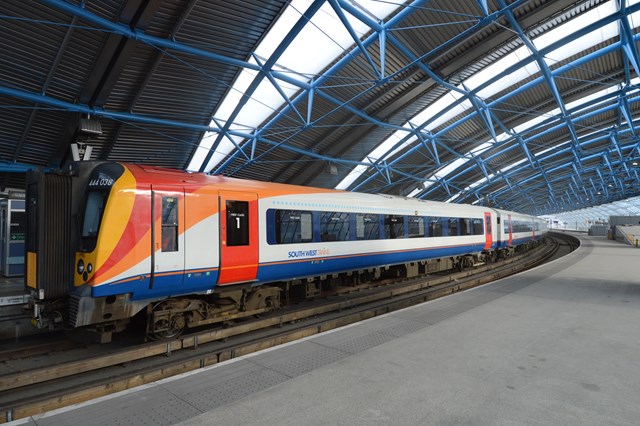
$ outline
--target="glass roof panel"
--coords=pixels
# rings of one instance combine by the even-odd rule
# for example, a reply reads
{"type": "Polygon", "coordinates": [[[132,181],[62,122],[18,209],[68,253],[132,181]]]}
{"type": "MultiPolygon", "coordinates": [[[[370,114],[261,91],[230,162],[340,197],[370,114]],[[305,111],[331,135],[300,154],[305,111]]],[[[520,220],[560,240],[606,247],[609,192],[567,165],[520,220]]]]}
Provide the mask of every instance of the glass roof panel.
{"type": "MultiPolygon", "coordinates": [[[[534,45],[540,50],[572,33],[574,27],[582,28],[618,11],[616,2],[609,1],[541,35],[533,40],[534,45]]],[[[430,131],[473,106],[467,99],[443,114],[444,111],[464,96],[461,92],[450,91],[424,110],[410,121],[415,128],[425,124],[427,120],[437,117],[434,121],[427,124],[424,128],[430,131]]],[[[545,55],[545,60],[548,64],[557,62],[590,48],[610,38],[618,37],[618,22],[614,22],[567,43],[545,55]]],[[[465,80],[458,88],[463,93],[465,87],[472,91],[480,87],[490,79],[504,70],[526,59],[532,54],[524,45],[465,80]]],[[[533,61],[512,73],[501,78],[478,92],[478,97],[487,98],[540,72],[537,62],[533,61]]],[[[391,152],[385,154],[385,150],[390,150],[401,136],[396,134],[383,142],[361,162],[371,162],[378,158],[386,158],[391,156],[402,148],[414,143],[418,138],[413,137],[391,152]]],[[[469,160],[456,159],[453,163],[446,166],[434,174],[426,177],[425,188],[435,183],[435,178],[441,179],[469,160]]],[[[513,128],[518,133],[533,127],[548,118],[558,116],[560,112],[560,107],[513,128]]],[[[347,189],[368,168],[364,166],[357,166],[337,185],[335,189],[347,189]]],[[[568,104],[567,108],[574,108],[596,97],[592,95],[568,104]]],[[[414,190],[408,196],[416,196],[422,190],[414,190]]],[[[630,15],[630,21],[640,23],[640,19],[633,20],[636,14],[630,15]]],[[[497,139],[506,138],[503,133],[497,139]]],[[[615,92],[616,86],[608,89],[615,92]]],[[[635,0],[631,3],[639,2],[635,0]]]]}
{"type": "Polygon", "coordinates": [[[552,221],[557,222],[568,229],[575,229],[586,230],[595,222],[607,222],[610,216],[629,216],[640,215],[640,197],[633,197],[628,199],[589,208],[566,212],[554,215],[547,215],[542,217],[552,221]]]}
{"type": "MultiPolygon", "coordinates": [[[[295,35],[277,62],[276,70],[292,74],[302,81],[307,83],[347,49],[354,45],[353,39],[327,1],[304,27],[300,33],[295,35]]],[[[284,104],[285,100],[269,80],[264,79],[237,116],[233,119],[234,125],[230,127],[245,134],[251,134],[255,129],[284,104]]],[[[293,0],[258,47],[254,53],[264,63],[275,51],[278,46],[286,39],[296,23],[313,2],[309,0],[293,0]]],[[[244,69],[220,107],[215,113],[211,126],[221,126],[229,119],[249,87],[259,73],[244,69]]],[[[370,15],[383,20],[401,5],[373,0],[360,0],[356,6],[370,15]]],[[[203,138],[187,169],[195,171],[200,168],[218,135],[217,133],[207,133],[203,138]]],[[[221,141],[204,171],[210,171],[224,159],[235,147],[234,143],[227,139],[221,141]]],[[[371,29],[351,15],[346,14],[349,23],[360,38],[371,29]]],[[[278,84],[287,98],[291,98],[298,88],[278,80],[278,84]]],[[[242,135],[234,138],[237,145],[244,139],[242,135]]],[[[257,63],[254,57],[250,63],[257,63]]]]}

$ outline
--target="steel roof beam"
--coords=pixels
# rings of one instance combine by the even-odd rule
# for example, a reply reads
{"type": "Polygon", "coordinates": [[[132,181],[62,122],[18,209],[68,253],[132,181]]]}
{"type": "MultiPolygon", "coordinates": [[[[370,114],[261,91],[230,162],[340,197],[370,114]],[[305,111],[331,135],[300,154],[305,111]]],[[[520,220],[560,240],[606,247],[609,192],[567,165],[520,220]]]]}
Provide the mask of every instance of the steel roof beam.
{"type": "MultiPolygon", "coordinates": [[[[132,111],[138,102],[164,58],[164,51],[159,49],[155,49],[154,57],[153,61],[145,75],[142,83],[138,86],[130,103],[129,103],[127,111],[132,111]]],[[[193,10],[199,0],[190,0],[188,4],[183,9],[181,14],[168,37],[169,39],[174,40],[177,34],[180,30],[193,10]]],[[[112,139],[104,146],[99,155],[99,159],[106,160],[110,157],[111,153],[117,142],[124,127],[124,122],[118,122],[112,139]]]]}
{"type": "MultiPolygon", "coordinates": [[[[347,3],[339,1],[338,4],[354,16],[370,27],[374,32],[363,41],[360,45],[356,45],[351,51],[347,53],[322,75],[314,80],[312,85],[308,85],[308,87],[302,87],[303,91],[296,96],[293,101],[279,112],[255,134],[259,136],[273,126],[280,118],[284,116],[299,103],[303,100],[307,98],[307,91],[319,88],[333,75],[349,64],[352,60],[362,48],[366,49],[373,43],[379,39],[380,32],[387,26],[391,27],[397,22],[401,21],[415,12],[415,11],[428,0],[419,0],[414,2],[396,15],[391,20],[384,24],[380,24],[362,13],[360,10],[347,3]]],[[[377,125],[383,125],[383,122],[372,118],[362,111],[357,110],[343,102],[336,99],[323,92],[316,93],[322,96],[339,106],[345,108],[351,108],[350,111],[377,125]]],[[[237,158],[238,152],[232,152],[221,165],[217,166],[213,173],[222,173],[237,158]]],[[[376,82],[379,86],[380,81],[376,82]]],[[[352,102],[355,98],[348,101],[352,102]]],[[[363,96],[362,92],[359,96],[363,96]]]]}
{"type": "MultiPolygon", "coordinates": [[[[425,1],[424,0],[414,2],[385,23],[379,23],[373,20],[368,15],[363,14],[361,10],[342,0],[336,2],[344,9],[370,27],[379,37],[387,29],[392,28],[420,8],[425,1]]],[[[409,58],[415,58],[412,62],[395,73],[400,74],[406,69],[416,65],[421,66],[421,60],[425,57],[443,49],[455,43],[461,38],[467,34],[471,34],[492,21],[487,19],[481,19],[478,23],[458,36],[439,46],[438,48],[419,58],[412,54],[410,50],[396,40],[394,41],[394,45],[409,54],[409,58]]],[[[346,55],[319,79],[316,86],[319,86],[327,76],[333,74],[346,65],[356,53],[360,51],[360,47],[356,46],[353,51],[346,55]]],[[[225,161],[222,165],[216,168],[215,173],[222,173],[235,159],[237,154],[233,152],[225,161]]],[[[286,108],[262,128],[261,132],[270,127],[273,123],[277,121],[281,115],[286,113],[286,108]]],[[[350,111],[361,116],[367,120],[375,124],[382,125],[378,120],[370,120],[365,113],[352,109],[350,111]]],[[[375,34],[372,34],[360,45],[365,48],[375,41],[375,34]]],[[[322,91],[320,94],[338,105],[343,108],[349,106],[344,103],[340,105],[338,100],[334,99],[322,91]]],[[[524,0],[519,0],[507,6],[506,10],[514,9],[524,2],[524,0]]],[[[374,88],[369,89],[369,91],[391,79],[391,76],[377,82],[374,88]]],[[[500,11],[491,15],[491,20],[496,18],[504,11],[500,11]]],[[[421,67],[424,71],[428,71],[432,77],[438,77],[426,67],[421,67]]],[[[303,94],[296,99],[300,100],[303,94]]],[[[404,127],[398,130],[406,130],[404,127]]],[[[355,98],[348,101],[352,102],[355,98]]]]}
{"type": "MultiPolygon", "coordinates": [[[[89,76],[77,97],[77,102],[81,104],[87,104],[91,106],[101,106],[105,104],[110,93],[130,58],[134,53],[136,46],[135,41],[114,33],[109,33],[103,43],[97,56],[89,76]]],[[[118,24],[133,28],[137,31],[143,31],[149,26],[152,19],[161,4],[161,0],[128,0],[118,15],[118,24]]],[[[68,115],[63,136],[59,139],[57,152],[49,160],[49,165],[56,165],[61,164],[70,151],[69,145],[74,139],[78,124],[76,115],[68,115]]]]}
{"type": "MultiPolygon", "coordinates": [[[[620,48],[619,42],[618,42],[580,58],[573,62],[560,67],[552,71],[548,69],[551,78],[569,71],[583,64],[620,48]]],[[[489,103],[488,108],[494,105],[505,102],[509,99],[531,88],[548,80],[544,75],[526,84],[523,85],[500,98],[489,103]]],[[[534,58],[527,58],[514,65],[492,79],[475,89],[476,92],[491,84],[506,75],[536,59],[534,58]]],[[[620,16],[613,14],[602,19],[582,29],[578,34],[586,34],[606,24],[621,18],[620,16]]],[[[479,112],[476,110],[438,132],[435,136],[439,136],[443,134],[476,116],[479,112]]],[[[567,114],[564,114],[564,122],[556,127],[559,128],[569,126],[572,137],[578,137],[567,114]]],[[[563,40],[559,40],[539,52],[541,57],[547,52],[553,51],[560,46],[563,40]]],[[[406,55],[411,58],[412,53],[406,47],[399,43],[396,46],[406,55]]],[[[459,99],[447,108],[446,111],[450,110],[466,99],[464,97],[459,99]]],[[[404,154],[388,164],[392,165],[397,161],[401,160],[405,156],[404,154]]],[[[368,181],[366,180],[355,186],[352,190],[356,190],[368,181]]],[[[575,150],[573,154],[577,161],[581,161],[579,155],[575,150]]],[[[634,12],[640,9],[640,3],[632,8],[634,12]]],[[[413,148],[409,148],[406,155],[413,153],[413,148]]],[[[419,129],[424,128],[431,120],[423,124],[419,129]]],[[[398,146],[405,141],[405,138],[395,145],[398,146]]],[[[636,35],[634,40],[638,39],[640,35],[636,35]]],[[[444,82],[450,88],[453,86],[444,82]]],[[[564,107],[564,104],[560,98],[560,102],[564,107]]],[[[554,131],[550,129],[546,132],[554,131]]]]}
{"type": "MultiPolygon", "coordinates": [[[[93,108],[86,105],[73,104],[43,95],[16,89],[0,86],[0,95],[4,95],[32,102],[51,106],[73,112],[98,116],[116,120],[126,121],[176,127],[194,130],[210,132],[219,132],[221,128],[210,126],[181,122],[174,120],[161,119],[135,114],[109,111],[101,108],[93,108]]],[[[291,152],[302,154],[320,160],[338,162],[354,166],[366,164],[358,161],[347,160],[343,159],[336,159],[312,152],[300,149],[292,146],[282,145],[281,148],[291,152]]],[[[246,139],[251,139],[253,135],[233,130],[228,133],[233,136],[237,136],[246,139]]],[[[280,145],[280,143],[261,136],[260,142],[270,145],[280,145]]]]}
{"type": "MultiPolygon", "coordinates": [[[[592,111],[581,116],[575,116],[575,113],[572,113],[574,117],[573,120],[578,121],[586,120],[610,110],[614,109],[617,107],[609,105],[592,111]]],[[[548,133],[551,133],[565,126],[563,122],[561,124],[554,126],[547,130],[536,134],[532,137],[523,141],[524,145],[525,146],[532,141],[543,136],[548,133]]],[[[596,105],[604,102],[609,97],[605,96],[593,100],[580,106],[578,110],[587,110],[591,109],[592,105],[596,105]]],[[[489,160],[501,155],[505,155],[507,150],[513,149],[513,145],[504,150],[496,152],[485,160],[489,160]]],[[[528,132],[533,131],[537,128],[544,127],[547,122],[553,122],[555,118],[551,118],[546,120],[534,128],[526,130],[528,132]]],[[[640,101],[640,95],[631,100],[632,102],[636,101],[640,101]]],[[[624,129],[618,129],[618,132],[625,132],[624,129]]],[[[454,179],[461,174],[458,174],[451,179],[454,179]]],[[[589,139],[586,143],[590,142],[594,139],[589,139]]],[[[627,91],[623,91],[622,93],[627,93],[627,91]]]]}
{"type": "MultiPolygon", "coordinates": [[[[77,17],[73,16],[63,39],[58,49],[58,51],[53,61],[46,79],[42,86],[41,91],[44,95],[48,90],[52,80],[65,52],[70,40],[77,22],[77,17]]],[[[39,110],[39,105],[35,104],[27,121],[20,139],[16,145],[14,150],[13,159],[14,163],[18,159],[22,151],[22,149],[31,129],[33,123],[39,110]]]]}
{"type": "MultiPolygon", "coordinates": [[[[81,19],[92,23],[114,33],[149,45],[155,48],[161,48],[175,51],[211,60],[228,65],[240,68],[244,68],[258,72],[262,71],[259,65],[218,54],[210,51],[174,41],[169,39],[148,35],[136,29],[132,29],[125,25],[113,22],[99,16],[79,6],[74,5],[63,0],[39,0],[43,3],[72,15],[76,15],[81,19]]],[[[271,74],[280,80],[302,89],[307,90],[311,87],[307,82],[292,77],[287,73],[276,71],[271,71],[271,74]]]]}
{"type": "MultiPolygon", "coordinates": [[[[629,155],[626,156],[622,155],[620,159],[612,164],[608,157],[604,153],[600,152],[589,156],[585,156],[583,160],[587,161],[599,157],[604,157],[604,160],[609,166],[610,171],[613,176],[614,170],[614,165],[621,165],[625,166],[627,161],[634,157],[632,155],[638,147],[639,142],[632,142],[628,144],[620,146],[620,153],[629,149],[629,155]]],[[[583,168],[582,172],[578,172],[574,162],[562,164],[555,168],[548,170],[551,172],[571,166],[571,167],[580,180],[586,171],[583,168]]],[[[561,155],[567,149],[556,152],[553,152],[546,156],[546,159],[561,155]]],[[[477,189],[487,188],[495,183],[495,178],[493,182],[486,182],[478,187],[477,189]]],[[[588,144],[594,139],[604,139],[605,137],[609,138],[609,132],[606,136],[591,138],[582,143],[584,144],[588,144]]],[[[604,185],[605,183],[605,179],[598,168],[596,171],[604,185]]],[[[512,168],[507,174],[515,174],[517,170],[512,168]]],[[[540,174],[534,175],[527,180],[537,178],[540,174]]],[[[623,129],[618,129],[621,134],[628,130],[623,129]]],[[[554,193],[551,189],[550,194],[554,193]]]]}
{"type": "Polygon", "coordinates": [[[626,6],[626,1],[619,1],[619,10],[623,17],[619,21],[619,29],[620,37],[626,59],[630,62],[635,70],[637,75],[640,75],[640,58],[634,42],[634,33],[629,24],[626,14],[627,7],[626,6]]]}
{"type": "Polygon", "coordinates": [[[489,9],[487,0],[476,0],[480,8],[484,14],[485,16],[489,15],[489,9]]]}
{"type": "MultiPolygon", "coordinates": [[[[250,85],[244,92],[240,100],[226,121],[223,127],[210,148],[200,168],[200,172],[204,172],[208,164],[223,138],[228,132],[238,116],[247,102],[253,95],[267,75],[272,73],[273,69],[277,62],[291,44],[319,10],[326,0],[315,0],[296,22],[296,23],[284,38],[264,64],[260,64],[260,72],[253,80],[250,85]]],[[[274,79],[269,81],[276,87],[278,87],[274,79]]],[[[282,96],[287,100],[288,96],[282,96]]],[[[282,91],[279,92],[284,95],[282,91]]]]}
{"type": "MultiPolygon", "coordinates": [[[[379,70],[376,65],[348,20],[337,0],[327,0],[341,22],[352,38],[354,42],[359,49],[359,51],[364,57],[370,66],[377,79],[382,79],[384,74],[382,65],[379,70]]],[[[382,29],[378,30],[381,31],[382,29]]]]}
{"type": "MultiPolygon", "coordinates": [[[[17,162],[10,162],[0,161],[0,172],[5,173],[25,173],[31,170],[34,170],[38,168],[38,166],[17,162]]],[[[6,185],[2,188],[6,189],[6,185]]],[[[49,169],[44,169],[47,170],[49,169]]]]}
{"type": "MultiPolygon", "coordinates": [[[[578,136],[568,111],[556,84],[550,69],[546,62],[534,44],[524,32],[513,15],[512,11],[508,11],[506,17],[513,29],[529,50],[537,63],[547,83],[556,102],[562,113],[562,118],[566,125],[571,135],[571,141],[573,148],[573,154],[576,160],[580,163],[579,147],[577,142],[578,136]]],[[[498,0],[501,6],[505,5],[504,0],[498,0]]]]}
{"type": "MultiPolygon", "coordinates": [[[[258,140],[260,140],[254,137],[252,140],[253,145],[251,146],[255,147],[255,141],[258,140]]],[[[306,153],[308,152],[304,151],[302,151],[306,153]]],[[[305,155],[307,154],[302,154],[305,155]]],[[[48,0],[44,0],[46,1],[48,0]]]]}

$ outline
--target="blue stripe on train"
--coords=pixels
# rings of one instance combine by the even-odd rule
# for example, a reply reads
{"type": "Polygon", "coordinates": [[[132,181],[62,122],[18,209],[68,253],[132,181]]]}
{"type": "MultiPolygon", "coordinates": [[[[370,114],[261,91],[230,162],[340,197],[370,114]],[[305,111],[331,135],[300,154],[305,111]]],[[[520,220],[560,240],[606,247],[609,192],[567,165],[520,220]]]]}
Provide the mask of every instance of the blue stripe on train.
{"type": "Polygon", "coordinates": [[[357,255],[333,258],[312,258],[302,261],[261,265],[258,274],[258,280],[266,282],[279,281],[295,277],[300,278],[310,276],[315,276],[374,267],[382,265],[392,265],[407,262],[452,256],[456,255],[482,251],[485,243],[480,244],[445,248],[374,254],[370,255],[357,255]]]}
{"type": "MultiPolygon", "coordinates": [[[[479,244],[408,251],[390,252],[368,255],[357,255],[328,258],[311,258],[300,261],[268,263],[259,265],[257,283],[279,281],[288,279],[315,276],[374,267],[382,265],[391,265],[414,261],[445,257],[483,251],[484,243],[479,244]]],[[[214,270],[207,273],[196,273],[190,272],[182,273],[178,271],[165,273],[154,277],[153,288],[149,288],[150,279],[148,275],[128,280],[121,280],[117,283],[96,286],[92,288],[92,297],[101,297],[132,292],[132,300],[140,300],[168,296],[175,296],[203,292],[214,288],[218,278],[218,271],[214,270]]]]}
{"type": "Polygon", "coordinates": [[[127,281],[121,281],[115,284],[106,284],[92,287],[92,297],[103,297],[113,295],[128,293],[132,293],[132,300],[138,300],[192,293],[204,292],[213,288],[217,282],[218,278],[218,270],[205,272],[188,272],[184,273],[180,271],[169,272],[159,276],[154,276],[153,288],[149,288],[150,284],[150,277],[147,275],[127,281]]]}

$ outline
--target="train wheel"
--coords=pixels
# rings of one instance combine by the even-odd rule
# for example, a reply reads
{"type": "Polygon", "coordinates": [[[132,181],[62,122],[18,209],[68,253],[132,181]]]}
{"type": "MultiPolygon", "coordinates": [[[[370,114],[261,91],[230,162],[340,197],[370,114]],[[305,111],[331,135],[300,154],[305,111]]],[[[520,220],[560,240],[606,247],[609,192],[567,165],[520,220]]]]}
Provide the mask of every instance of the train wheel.
{"type": "Polygon", "coordinates": [[[172,339],[181,335],[186,325],[185,319],[182,313],[173,314],[171,311],[175,301],[171,300],[165,300],[155,305],[148,319],[147,336],[150,340],[172,339]]]}
{"type": "Polygon", "coordinates": [[[274,299],[270,297],[265,300],[265,302],[267,311],[260,313],[254,315],[254,317],[259,319],[268,317],[272,314],[276,307],[280,303],[274,303],[274,299]]]}

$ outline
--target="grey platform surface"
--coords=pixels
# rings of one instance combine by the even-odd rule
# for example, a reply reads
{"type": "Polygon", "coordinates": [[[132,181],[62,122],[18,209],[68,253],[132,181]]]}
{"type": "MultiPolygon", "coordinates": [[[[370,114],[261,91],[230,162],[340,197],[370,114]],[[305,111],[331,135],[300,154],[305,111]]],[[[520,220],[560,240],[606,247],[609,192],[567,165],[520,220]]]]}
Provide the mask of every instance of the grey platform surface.
{"type": "Polygon", "coordinates": [[[15,304],[14,299],[21,299],[20,303],[24,303],[23,296],[27,296],[27,292],[25,288],[23,277],[8,277],[0,276],[0,306],[15,304]]]}
{"type": "Polygon", "coordinates": [[[598,237],[580,237],[584,245],[576,252],[553,263],[498,282],[253,355],[64,410],[21,421],[13,424],[69,425],[339,425],[640,425],[640,252],[628,246],[598,237]]]}

